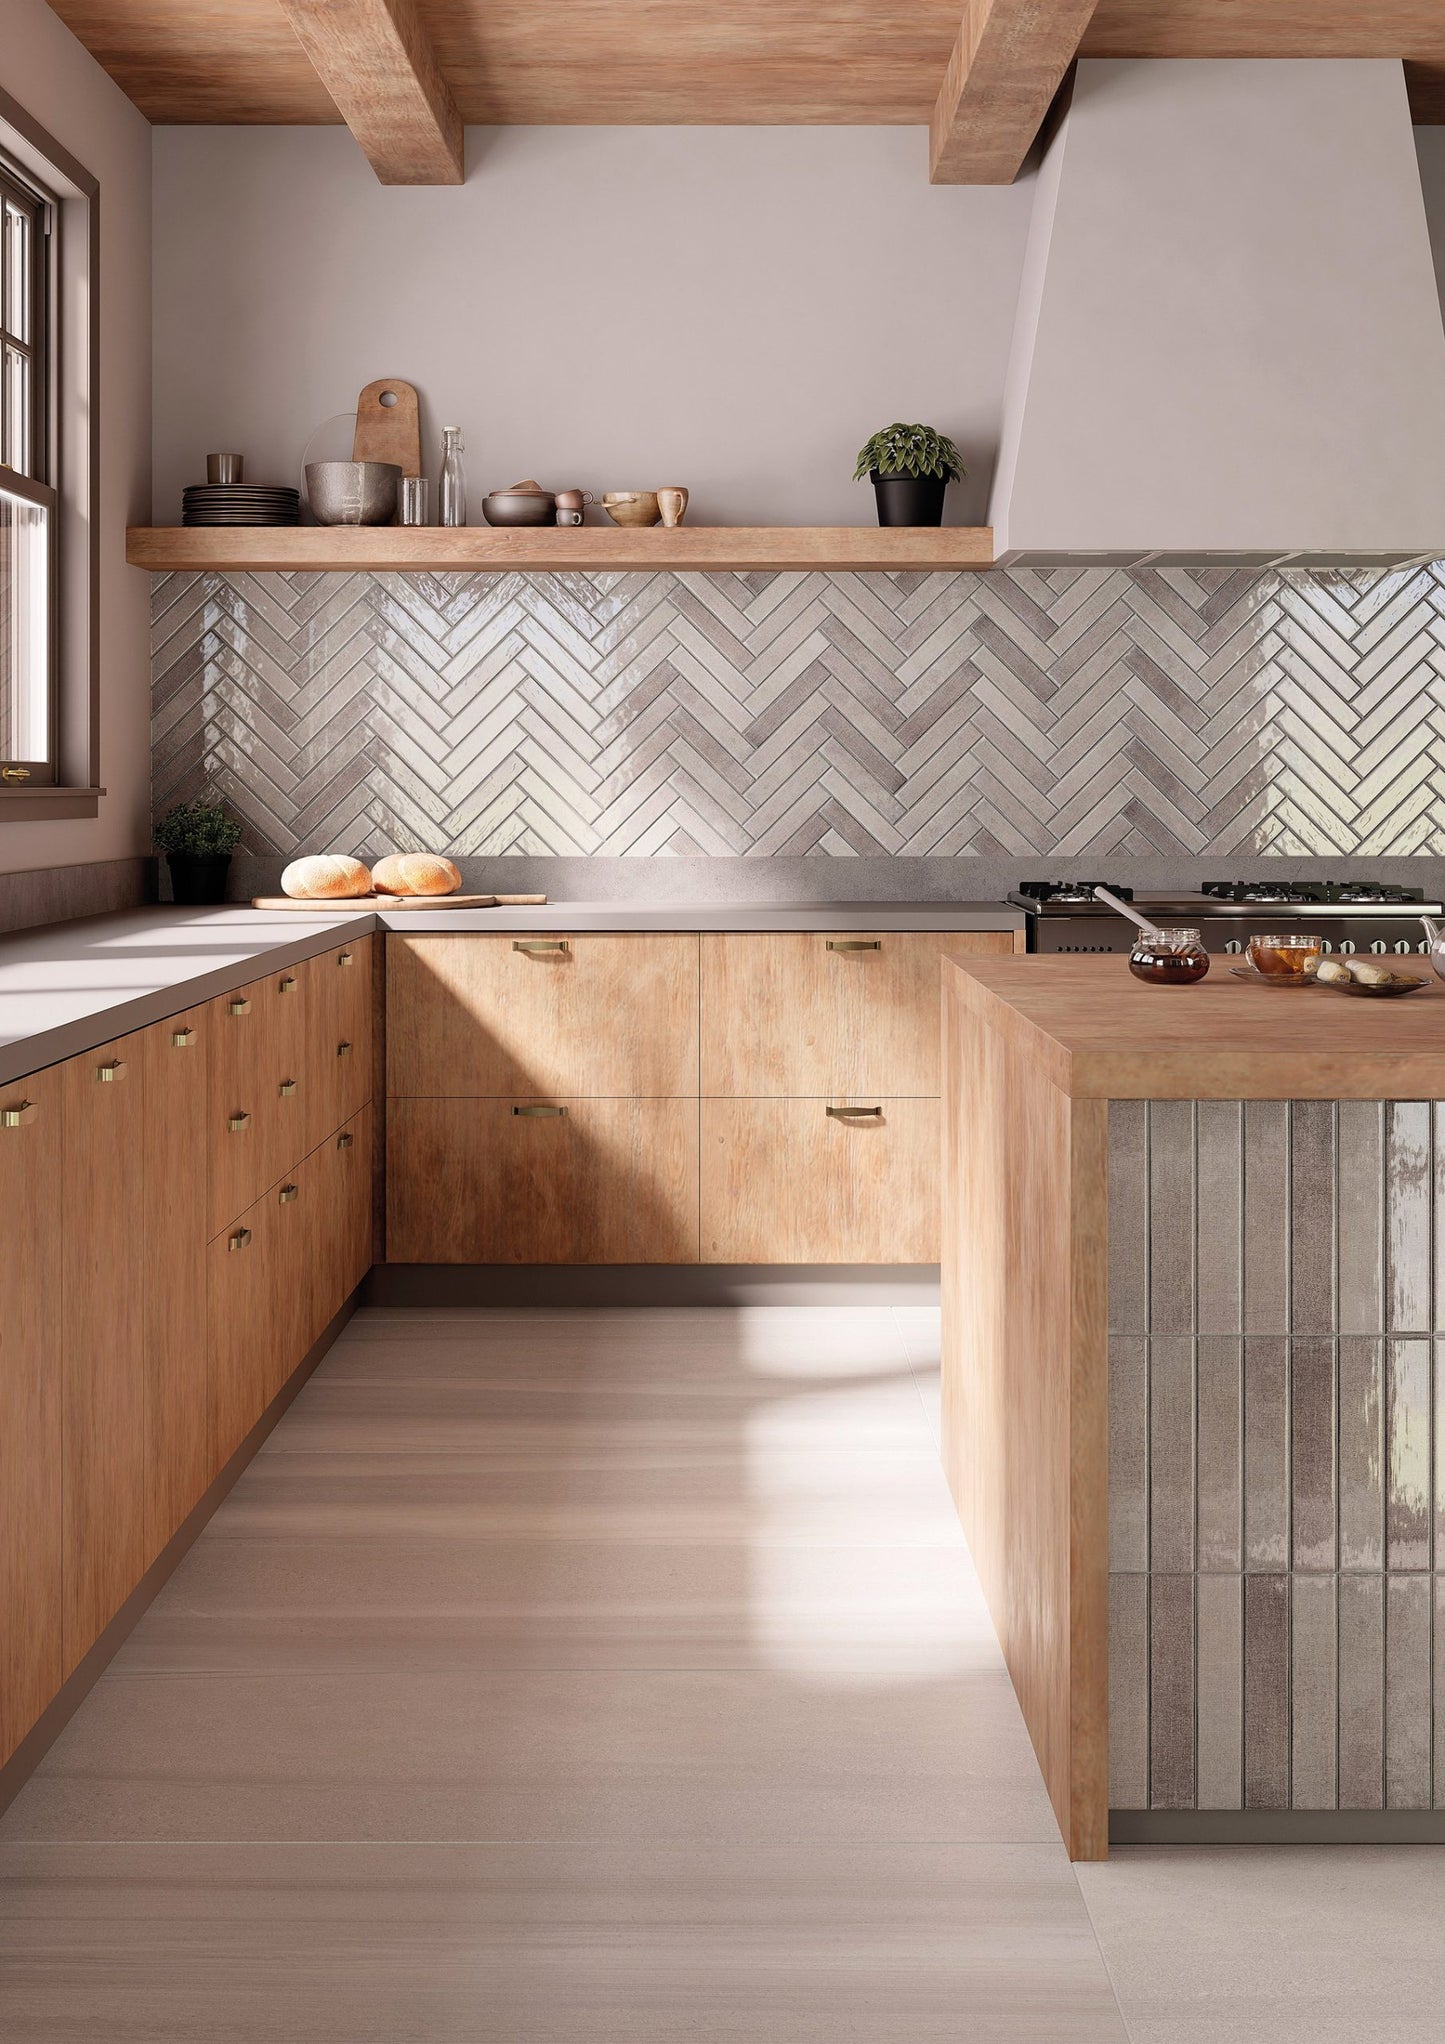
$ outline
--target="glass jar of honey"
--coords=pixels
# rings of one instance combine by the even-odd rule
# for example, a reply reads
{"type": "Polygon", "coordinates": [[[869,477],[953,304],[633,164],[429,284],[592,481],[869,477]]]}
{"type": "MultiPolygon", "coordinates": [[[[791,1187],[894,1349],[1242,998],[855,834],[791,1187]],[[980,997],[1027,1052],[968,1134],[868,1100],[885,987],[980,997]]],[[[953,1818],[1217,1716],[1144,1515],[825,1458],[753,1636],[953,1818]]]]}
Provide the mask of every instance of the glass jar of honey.
{"type": "Polygon", "coordinates": [[[1199,983],[1209,972],[1209,957],[1197,928],[1173,927],[1139,932],[1129,958],[1129,968],[1132,974],[1147,984],[1159,986],[1185,986],[1199,983]]]}

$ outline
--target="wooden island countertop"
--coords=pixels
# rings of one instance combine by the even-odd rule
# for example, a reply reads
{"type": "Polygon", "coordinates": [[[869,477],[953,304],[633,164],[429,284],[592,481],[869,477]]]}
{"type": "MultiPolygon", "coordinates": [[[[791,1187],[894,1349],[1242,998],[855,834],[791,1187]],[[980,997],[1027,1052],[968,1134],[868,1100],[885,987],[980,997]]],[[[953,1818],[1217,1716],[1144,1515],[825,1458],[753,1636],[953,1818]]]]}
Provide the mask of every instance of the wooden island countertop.
{"type": "Polygon", "coordinates": [[[1402,997],[1370,999],[1319,987],[1277,990],[1233,978],[1228,957],[1214,957],[1208,978],[1189,988],[1153,988],[1130,975],[1125,955],[1032,955],[976,959],[944,967],[953,998],[1037,1063],[1051,1083],[1073,1099],[1422,1099],[1445,1097],[1445,987],[1422,956],[1380,961],[1426,980],[1423,991],[1402,997]]]}

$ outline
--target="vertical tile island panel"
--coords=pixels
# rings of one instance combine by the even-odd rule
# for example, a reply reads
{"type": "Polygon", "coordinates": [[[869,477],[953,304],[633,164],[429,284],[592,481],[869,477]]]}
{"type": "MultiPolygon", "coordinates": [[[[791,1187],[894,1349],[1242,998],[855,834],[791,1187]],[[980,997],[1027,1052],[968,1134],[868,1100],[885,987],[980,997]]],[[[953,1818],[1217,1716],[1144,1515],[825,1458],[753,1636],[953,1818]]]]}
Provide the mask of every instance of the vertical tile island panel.
{"type": "Polygon", "coordinates": [[[1420,1811],[1445,1808],[1445,1250],[1445,1102],[1128,1102],[1110,1104],[1110,1806],[1116,1811],[1420,1811]]]}

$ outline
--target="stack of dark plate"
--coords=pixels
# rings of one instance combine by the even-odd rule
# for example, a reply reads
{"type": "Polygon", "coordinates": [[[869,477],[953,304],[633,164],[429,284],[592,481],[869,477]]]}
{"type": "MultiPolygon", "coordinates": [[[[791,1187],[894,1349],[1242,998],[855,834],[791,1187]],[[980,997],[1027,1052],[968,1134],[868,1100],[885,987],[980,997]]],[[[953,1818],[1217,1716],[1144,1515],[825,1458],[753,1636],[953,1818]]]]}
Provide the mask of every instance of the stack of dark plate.
{"type": "Polygon", "coordinates": [[[183,525],[188,526],[294,526],[300,523],[300,494],[295,488],[238,484],[198,484],[185,489],[183,496],[183,525]]]}

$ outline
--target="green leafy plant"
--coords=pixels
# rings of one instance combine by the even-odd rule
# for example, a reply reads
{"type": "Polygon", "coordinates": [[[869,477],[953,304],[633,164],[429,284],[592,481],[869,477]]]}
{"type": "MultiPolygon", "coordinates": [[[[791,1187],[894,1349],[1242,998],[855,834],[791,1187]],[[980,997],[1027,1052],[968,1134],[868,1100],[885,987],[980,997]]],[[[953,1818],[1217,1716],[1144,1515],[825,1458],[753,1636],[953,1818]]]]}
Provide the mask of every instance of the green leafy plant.
{"type": "Polygon", "coordinates": [[[966,472],[957,448],[951,439],[924,425],[896,422],[872,436],[859,452],[854,480],[862,480],[875,470],[881,476],[934,477],[950,482],[962,478],[966,472]]]}
{"type": "Polygon", "coordinates": [[[155,824],[154,838],[157,851],[184,857],[205,858],[227,856],[234,851],[242,836],[242,825],[226,815],[220,803],[197,801],[173,805],[155,824]]]}

